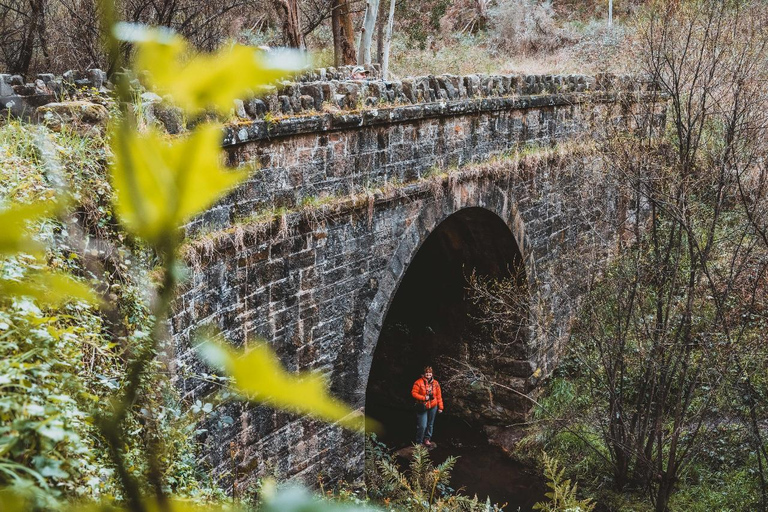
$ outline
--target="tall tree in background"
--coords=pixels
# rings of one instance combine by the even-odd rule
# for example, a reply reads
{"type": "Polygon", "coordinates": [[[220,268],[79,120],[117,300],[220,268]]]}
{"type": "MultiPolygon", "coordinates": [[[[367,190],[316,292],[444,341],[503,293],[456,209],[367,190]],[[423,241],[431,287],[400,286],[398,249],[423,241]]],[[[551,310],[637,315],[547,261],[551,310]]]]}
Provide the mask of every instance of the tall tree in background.
{"type": "Polygon", "coordinates": [[[298,0],[274,0],[274,4],[279,12],[281,12],[283,17],[283,33],[286,40],[286,44],[291,47],[304,49],[306,46],[301,28],[298,5],[298,0]]]}
{"type": "Polygon", "coordinates": [[[367,0],[364,20],[362,30],[360,44],[358,51],[357,64],[371,64],[371,49],[373,38],[373,34],[376,24],[379,7],[379,0],[367,0]]]}
{"type": "Polygon", "coordinates": [[[334,43],[334,62],[335,66],[355,64],[356,60],[353,27],[350,14],[349,4],[348,0],[332,0],[332,28],[334,43]]]}
{"type": "Polygon", "coordinates": [[[381,66],[382,79],[386,80],[388,78],[389,58],[391,44],[396,0],[389,0],[389,11],[381,45],[382,49],[379,61],[381,66]]]}

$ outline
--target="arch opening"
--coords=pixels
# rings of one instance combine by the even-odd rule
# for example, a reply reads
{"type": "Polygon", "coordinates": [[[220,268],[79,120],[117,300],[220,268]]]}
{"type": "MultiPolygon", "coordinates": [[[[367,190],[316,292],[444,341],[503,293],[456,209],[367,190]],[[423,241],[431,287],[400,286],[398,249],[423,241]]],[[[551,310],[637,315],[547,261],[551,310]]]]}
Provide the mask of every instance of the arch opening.
{"type": "Polygon", "coordinates": [[[514,465],[488,444],[488,432],[501,425],[507,425],[526,417],[530,403],[511,389],[527,392],[527,314],[527,290],[523,257],[510,228],[494,213],[479,206],[458,211],[441,222],[425,240],[408,266],[386,314],[373,357],[366,393],[366,414],[378,420],[385,428],[380,438],[391,448],[409,446],[415,434],[414,401],[410,395],[412,383],[420,376],[425,365],[432,365],[443,389],[445,412],[437,418],[433,440],[439,445],[432,453],[437,463],[449,455],[462,455],[454,470],[453,488],[464,486],[467,494],[490,495],[492,499],[529,508],[531,499],[540,497],[539,491],[529,492],[530,483],[514,465]],[[492,332],[482,318],[483,313],[469,288],[472,273],[482,280],[507,280],[515,289],[524,307],[517,320],[522,328],[506,333],[492,332]],[[488,474],[478,479],[478,467],[485,467],[488,474]],[[524,478],[515,484],[515,478],[524,478]]]}

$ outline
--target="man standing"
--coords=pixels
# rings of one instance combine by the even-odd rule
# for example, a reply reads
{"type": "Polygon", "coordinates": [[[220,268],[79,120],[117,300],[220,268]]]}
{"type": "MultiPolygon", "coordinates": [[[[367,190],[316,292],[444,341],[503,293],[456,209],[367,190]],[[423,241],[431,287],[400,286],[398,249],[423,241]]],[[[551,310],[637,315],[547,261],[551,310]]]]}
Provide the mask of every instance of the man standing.
{"type": "Polygon", "coordinates": [[[433,371],[431,365],[424,368],[422,376],[413,384],[412,391],[412,395],[416,402],[416,417],[417,423],[415,443],[419,444],[423,444],[429,448],[433,445],[430,440],[432,436],[434,423],[437,412],[442,413],[444,408],[443,403],[440,385],[433,377],[433,371]]]}

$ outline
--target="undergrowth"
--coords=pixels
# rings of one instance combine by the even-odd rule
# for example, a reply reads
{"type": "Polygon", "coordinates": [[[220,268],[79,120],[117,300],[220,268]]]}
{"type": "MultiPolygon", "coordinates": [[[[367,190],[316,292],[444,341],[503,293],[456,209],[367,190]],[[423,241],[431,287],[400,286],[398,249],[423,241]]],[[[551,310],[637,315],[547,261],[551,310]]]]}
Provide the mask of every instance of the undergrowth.
{"type": "MultiPolygon", "coordinates": [[[[139,244],[126,238],[113,219],[111,187],[106,177],[105,165],[109,152],[106,140],[96,135],[82,136],[66,129],[55,133],[43,127],[11,121],[0,127],[0,208],[53,197],[55,193],[65,189],[73,199],[58,220],[43,221],[32,230],[47,249],[44,266],[90,281],[98,282],[113,307],[100,311],[84,303],[74,302],[53,311],[22,298],[3,298],[0,314],[0,483],[24,490],[40,508],[49,510],[63,503],[59,498],[119,496],[103,442],[93,426],[93,413],[101,402],[124,385],[126,358],[144,343],[153,321],[148,312],[145,289],[153,256],[139,244]]],[[[202,499],[220,494],[204,473],[195,467],[194,452],[195,414],[183,404],[163,365],[157,362],[151,377],[143,385],[143,400],[153,404],[154,417],[144,417],[140,411],[130,419],[131,440],[125,451],[128,460],[139,461],[135,455],[148,436],[160,433],[166,448],[164,470],[177,493],[202,499]]],[[[0,259],[0,273],[4,279],[21,280],[41,264],[22,255],[0,259]]],[[[132,470],[139,476],[144,470],[137,461],[132,470]]]]}

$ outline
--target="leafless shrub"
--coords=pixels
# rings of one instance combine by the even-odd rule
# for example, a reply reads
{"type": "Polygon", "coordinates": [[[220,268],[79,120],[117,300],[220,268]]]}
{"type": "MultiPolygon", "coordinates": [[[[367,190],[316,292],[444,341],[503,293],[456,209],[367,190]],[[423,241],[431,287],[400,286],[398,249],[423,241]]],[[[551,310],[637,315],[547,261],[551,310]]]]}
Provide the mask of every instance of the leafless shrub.
{"type": "Polygon", "coordinates": [[[492,22],[491,32],[493,39],[498,47],[504,50],[517,53],[526,54],[556,50],[571,42],[572,38],[567,31],[559,27],[555,20],[555,14],[550,1],[528,0],[514,1],[508,0],[501,2],[489,11],[492,22]]]}
{"type": "Polygon", "coordinates": [[[470,33],[471,34],[486,29],[489,23],[489,6],[490,2],[487,0],[459,0],[449,5],[445,13],[440,20],[440,31],[444,36],[458,32],[462,34],[470,33]]]}
{"type": "Polygon", "coordinates": [[[468,298],[478,309],[479,313],[474,319],[477,323],[488,331],[494,343],[506,344],[518,342],[527,338],[529,302],[526,290],[524,268],[520,267],[516,274],[500,279],[496,279],[480,275],[474,270],[467,278],[467,292],[468,298]]]}

